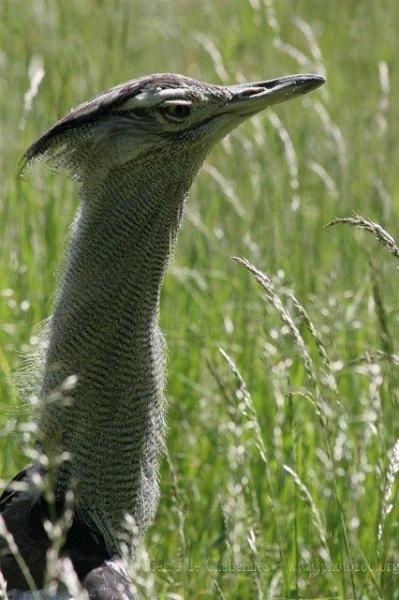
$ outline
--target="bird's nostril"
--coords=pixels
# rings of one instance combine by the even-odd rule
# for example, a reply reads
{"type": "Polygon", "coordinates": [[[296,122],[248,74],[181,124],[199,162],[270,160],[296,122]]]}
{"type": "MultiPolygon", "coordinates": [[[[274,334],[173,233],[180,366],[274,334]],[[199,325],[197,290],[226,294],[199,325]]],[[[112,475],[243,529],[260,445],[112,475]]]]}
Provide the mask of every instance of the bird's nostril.
{"type": "Polygon", "coordinates": [[[264,92],[266,88],[262,87],[250,87],[248,88],[240,91],[240,97],[252,97],[260,94],[264,92]]]}

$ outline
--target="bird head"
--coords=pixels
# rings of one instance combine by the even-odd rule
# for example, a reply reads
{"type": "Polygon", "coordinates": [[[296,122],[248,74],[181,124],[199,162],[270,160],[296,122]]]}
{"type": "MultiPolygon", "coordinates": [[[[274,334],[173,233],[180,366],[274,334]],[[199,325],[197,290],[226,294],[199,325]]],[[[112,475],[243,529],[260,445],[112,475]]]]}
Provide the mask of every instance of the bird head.
{"type": "Polygon", "coordinates": [[[95,167],[105,173],[107,169],[129,163],[133,167],[144,162],[153,163],[161,155],[164,167],[177,166],[183,176],[185,170],[197,170],[208,152],[215,143],[246,119],[271,105],[289,100],[313,90],[324,83],[324,77],[317,75],[293,75],[271,80],[229,86],[208,84],[177,74],[156,74],[127,82],[115,87],[74,109],[46,132],[24,154],[24,164],[37,157],[51,160],[54,165],[70,168],[75,176],[81,178],[95,167]]]}

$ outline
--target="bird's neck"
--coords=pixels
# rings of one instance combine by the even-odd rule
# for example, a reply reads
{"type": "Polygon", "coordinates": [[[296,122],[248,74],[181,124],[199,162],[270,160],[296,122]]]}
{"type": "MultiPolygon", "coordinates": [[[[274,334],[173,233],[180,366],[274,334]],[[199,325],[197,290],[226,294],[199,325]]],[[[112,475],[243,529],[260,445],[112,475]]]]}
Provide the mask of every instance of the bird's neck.
{"type": "Polygon", "coordinates": [[[50,454],[68,451],[73,457],[59,475],[57,484],[60,494],[69,485],[74,485],[77,504],[101,527],[115,530],[124,513],[132,513],[140,529],[153,517],[158,495],[157,479],[158,457],[164,430],[163,386],[164,372],[163,340],[158,329],[159,298],[162,281],[181,218],[187,186],[175,187],[173,173],[149,173],[125,166],[114,170],[98,180],[84,183],[81,192],[81,207],[73,228],[66,265],[52,318],[42,391],[43,405],[39,426],[45,451],[50,454]]]}

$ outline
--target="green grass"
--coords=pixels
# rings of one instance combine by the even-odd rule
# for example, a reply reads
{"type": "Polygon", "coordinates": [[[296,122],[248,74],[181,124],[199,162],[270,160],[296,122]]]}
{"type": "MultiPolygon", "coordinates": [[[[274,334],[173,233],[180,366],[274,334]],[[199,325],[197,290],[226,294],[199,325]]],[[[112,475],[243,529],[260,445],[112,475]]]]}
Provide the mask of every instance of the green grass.
{"type": "MultiPolygon", "coordinates": [[[[398,261],[369,234],[343,226],[322,228],[335,217],[355,212],[382,225],[399,240],[399,64],[397,50],[399,7],[396,2],[283,0],[182,1],[9,0],[2,3],[1,97],[1,155],[2,159],[0,301],[0,426],[20,424],[30,413],[7,376],[17,368],[19,356],[30,349],[32,329],[49,314],[66,233],[77,204],[76,186],[40,165],[16,183],[17,162],[28,145],[70,107],[119,82],[150,72],[175,71],[212,82],[265,79],[296,72],[326,72],[327,85],[308,97],[273,109],[245,124],[214,150],[192,191],[189,209],[162,295],[161,323],[169,346],[168,398],[169,402],[168,460],[162,462],[162,497],[156,521],[146,537],[147,563],[142,559],[139,568],[142,598],[226,598],[320,598],[399,599],[399,518],[397,481],[387,495],[387,474],[392,449],[399,436],[399,346],[398,261]],[[272,278],[274,288],[266,292],[233,256],[244,257],[272,278]],[[30,86],[29,72],[42,61],[45,75],[29,109],[24,98],[30,86]],[[290,292],[302,303],[322,340],[316,339],[290,292]],[[234,374],[219,347],[233,360],[241,375],[234,374]],[[389,88],[384,91],[380,75],[388,72],[389,88]],[[387,517],[382,516],[388,502],[394,505],[387,517]]],[[[0,438],[1,478],[6,480],[27,462],[21,450],[23,436],[10,433],[0,438]]]]}

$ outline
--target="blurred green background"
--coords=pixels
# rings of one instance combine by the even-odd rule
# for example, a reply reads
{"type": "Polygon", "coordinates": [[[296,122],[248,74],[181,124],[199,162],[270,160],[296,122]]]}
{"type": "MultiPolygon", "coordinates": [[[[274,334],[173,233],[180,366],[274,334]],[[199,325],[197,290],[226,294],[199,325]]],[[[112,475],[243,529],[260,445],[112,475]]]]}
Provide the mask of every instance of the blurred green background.
{"type": "Polygon", "coordinates": [[[77,206],[77,185],[39,165],[17,179],[18,160],[29,144],[68,109],[111,86],[151,72],[177,72],[206,81],[228,83],[266,79],[297,72],[324,73],[328,84],[306,98],[274,108],[244,124],[213,151],[193,188],[185,222],[162,294],[161,325],[168,343],[169,452],[162,465],[162,496],[157,518],[147,537],[135,574],[142,598],[322,598],[399,599],[399,552],[398,497],[399,444],[398,402],[399,262],[368,234],[343,227],[323,228],[332,218],[357,213],[378,222],[399,239],[399,66],[398,51],[399,5],[396,1],[232,0],[228,1],[152,0],[7,0],[1,5],[1,159],[0,370],[1,479],[6,480],[25,464],[20,426],[31,414],[27,393],[18,394],[12,378],[21,356],[32,351],[34,329],[50,312],[67,230],[77,206]],[[312,402],[319,392],[308,378],[292,336],[251,275],[230,257],[245,256],[274,280],[275,288],[303,336],[312,358],[326,422],[319,419],[312,402]],[[304,306],[321,337],[329,360],[321,352],[289,295],[291,290],[304,306]],[[220,346],[233,358],[246,384],[246,392],[221,355],[220,346]]]}

